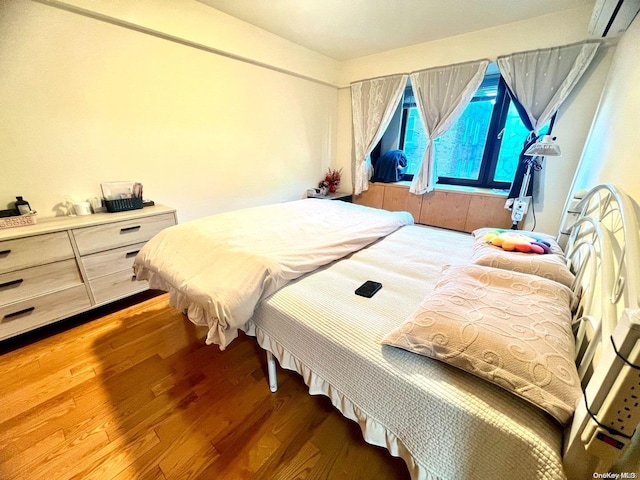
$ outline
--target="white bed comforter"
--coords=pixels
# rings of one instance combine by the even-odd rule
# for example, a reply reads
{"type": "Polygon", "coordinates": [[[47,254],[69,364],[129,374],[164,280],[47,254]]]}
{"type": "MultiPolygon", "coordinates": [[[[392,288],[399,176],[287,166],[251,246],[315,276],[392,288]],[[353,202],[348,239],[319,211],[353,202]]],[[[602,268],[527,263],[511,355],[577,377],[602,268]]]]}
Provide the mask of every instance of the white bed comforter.
{"type": "Polygon", "coordinates": [[[223,349],[237,336],[237,332],[251,317],[256,306],[261,299],[275,292],[289,281],[360,249],[406,225],[414,223],[411,215],[405,212],[389,212],[342,202],[317,199],[306,199],[297,201],[246,209],[207,217],[171,227],[161,232],[146,244],[135,259],[134,272],[139,280],[149,279],[150,287],[170,292],[170,303],[176,308],[186,309],[191,322],[209,327],[207,343],[216,343],[223,349]]]}

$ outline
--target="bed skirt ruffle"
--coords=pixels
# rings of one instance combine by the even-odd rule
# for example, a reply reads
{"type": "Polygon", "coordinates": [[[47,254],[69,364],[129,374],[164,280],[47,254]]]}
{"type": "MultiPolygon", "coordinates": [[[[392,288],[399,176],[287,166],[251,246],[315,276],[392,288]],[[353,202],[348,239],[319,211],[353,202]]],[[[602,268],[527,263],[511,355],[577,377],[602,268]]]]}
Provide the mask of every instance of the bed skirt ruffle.
{"type": "MultiPolygon", "coordinates": [[[[341,392],[314,372],[306,365],[286,350],[283,346],[250,321],[245,331],[248,335],[255,336],[260,346],[274,355],[281,367],[299,373],[308,387],[311,395],[325,395],[330,399],[334,407],[338,409],[343,416],[358,423],[360,427],[365,441],[372,445],[386,448],[393,456],[403,458],[408,468],[412,480],[437,480],[436,476],[431,475],[425,468],[416,462],[414,457],[399,438],[383,425],[360,408],[341,392]]],[[[268,388],[266,382],[264,388],[268,388]]]]}

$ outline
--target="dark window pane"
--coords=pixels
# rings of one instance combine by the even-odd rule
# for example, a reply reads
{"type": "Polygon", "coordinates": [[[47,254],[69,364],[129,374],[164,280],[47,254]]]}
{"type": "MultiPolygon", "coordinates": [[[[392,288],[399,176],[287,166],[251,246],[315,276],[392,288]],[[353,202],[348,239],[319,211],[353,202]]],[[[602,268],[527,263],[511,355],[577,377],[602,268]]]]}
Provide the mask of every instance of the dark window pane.
{"type": "Polygon", "coordinates": [[[493,99],[472,101],[466,108],[461,116],[444,135],[435,140],[435,160],[437,176],[449,177],[474,180],[478,179],[494,105],[493,99]]]}

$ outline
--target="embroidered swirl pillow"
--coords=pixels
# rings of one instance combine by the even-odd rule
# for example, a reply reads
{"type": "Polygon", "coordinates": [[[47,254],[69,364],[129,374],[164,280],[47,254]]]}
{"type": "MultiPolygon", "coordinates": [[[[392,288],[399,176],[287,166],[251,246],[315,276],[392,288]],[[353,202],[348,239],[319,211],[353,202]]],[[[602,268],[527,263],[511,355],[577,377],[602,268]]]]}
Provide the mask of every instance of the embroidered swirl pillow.
{"type": "Polygon", "coordinates": [[[484,240],[484,235],[488,232],[496,229],[484,228],[473,231],[474,238],[472,260],[474,264],[504,269],[528,274],[532,274],[558,282],[568,287],[572,285],[574,276],[567,266],[562,249],[551,236],[536,233],[535,236],[541,238],[550,244],[551,254],[538,255],[513,251],[506,251],[499,247],[493,245],[484,240]]]}
{"type": "Polygon", "coordinates": [[[570,289],[556,282],[534,276],[483,266],[466,265],[445,267],[442,278],[409,319],[396,329],[385,336],[383,343],[443,361],[502,387],[538,406],[565,425],[572,417],[577,400],[581,394],[580,382],[574,362],[574,343],[571,327],[570,301],[572,296],[570,289]]]}

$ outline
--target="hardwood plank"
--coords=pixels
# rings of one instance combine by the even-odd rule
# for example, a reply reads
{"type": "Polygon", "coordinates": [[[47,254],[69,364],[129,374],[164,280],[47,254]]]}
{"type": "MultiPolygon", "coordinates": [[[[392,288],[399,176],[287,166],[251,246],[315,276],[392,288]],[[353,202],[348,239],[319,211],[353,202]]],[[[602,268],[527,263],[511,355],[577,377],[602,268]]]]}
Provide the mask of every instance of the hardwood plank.
{"type": "Polygon", "coordinates": [[[333,473],[335,462],[347,439],[343,434],[336,437],[335,432],[339,430],[342,423],[338,417],[328,416],[315,432],[310,441],[317,447],[321,454],[307,478],[311,479],[330,478],[344,478],[344,476],[334,476],[333,473]]]}
{"type": "Polygon", "coordinates": [[[125,437],[121,437],[116,441],[109,442],[102,448],[80,462],[75,463],[73,469],[67,473],[68,478],[79,479],[103,479],[112,478],[124,471],[133,461],[141,456],[148,451],[154,446],[159,444],[159,439],[153,430],[149,430],[133,438],[127,439],[124,444],[125,437]]]}
{"type": "Polygon", "coordinates": [[[158,466],[153,466],[146,470],[142,471],[136,462],[135,462],[114,477],[113,480],[128,480],[132,479],[141,480],[167,480],[167,478],[158,466]]]}
{"type": "Polygon", "coordinates": [[[58,420],[64,417],[76,408],[75,402],[69,398],[58,396],[50,401],[39,404],[37,409],[32,409],[25,414],[11,419],[7,419],[1,423],[0,434],[0,463],[13,457],[49,436],[54,435],[57,431],[62,430],[58,420]]]}
{"type": "Polygon", "coordinates": [[[288,461],[280,465],[278,469],[270,476],[266,476],[262,478],[271,478],[279,480],[283,480],[307,478],[309,473],[317,463],[320,458],[321,453],[317,447],[308,441],[302,447],[294,457],[288,461]]]}
{"type": "Polygon", "coordinates": [[[34,382],[26,382],[17,388],[10,389],[9,386],[1,389],[3,392],[3,407],[2,411],[3,417],[7,420],[26,412],[30,409],[35,408],[65,391],[90,379],[95,377],[93,370],[86,371],[77,375],[71,375],[69,371],[65,370],[51,371],[48,377],[34,382]]]}
{"type": "Polygon", "coordinates": [[[13,452],[11,456],[6,457],[0,464],[0,471],[14,471],[18,472],[24,469],[24,466],[38,462],[44,453],[60,447],[65,440],[63,430],[59,429],[43,437],[38,441],[22,449],[13,452]]]}
{"type": "Polygon", "coordinates": [[[185,435],[180,436],[177,440],[171,447],[165,450],[165,454],[159,463],[159,467],[167,478],[196,478],[213,462],[217,459],[218,453],[213,445],[207,441],[206,436],[194,435],[185,435]]]}
{"type": "Polygon", "coordinates": [[[9,364],[9,368],[4,368],[0,367],[0,374],[3,378],[3,383],[9,386],[19,385],[26,378],[31,378],[39,372],[41,368],[40,361],[36,359],[31,359],[27,360],[23,358],[17,358],[15,364],[9,364]]]}
{"type": "Polygon", "coordinates": [[[236,461],[231,464],[231,471],[236,472],[243,477],[250,477],[255,475],[256,473],[281,446],[282,442],[271,432],[267,432],[258,438],[250,445],[241,452],[236,461]]]}
{"type": "Polygon", "coordinates": [[[76,468],[81,464],[79,460],[86,462],[94,453],[109,443],[109,439],[104,432],[87,432],[85,436],[78,440],[73,442],[65,442],[57,447],[46,455],[33,457],[11,472],[6,472],[0,471],[4,480],[21,479],[41,479],[52,478],[58,480],[68,479],[72,477],[76,468]],[[74,452],[73,455],[69,455],[70,450],[74,452]]]}
{"type": "MultiPolygon", "coordinates": [[[[377,478],[387,478],[391,479],[402,478],[408,474],[404,461],[399,458],[391,458],[384,463],[376,462],[376,458],[380,455],[390,455],[387,451],[381,447],[372,446],[360,441],[362,435],[359,426],[352,422],[341,422],[339,418],[331,416],[331,423],[327,422],[330,428],[326,433],[327,437],[314,437],[313,441],[317,445],[329,445],[331,436],[337,436],[344,439],[338,451],[331,453],[332,463],[327,463],[325,470],[318,470],[312,478],[326,478],[355,479],[366,478],[371,472],[368,467],[372,462],[376,464],[377,478]]],[[[323,459],[330,456],[323,450],[323,459]]]]}
{"type": "Polygon", "coordinates": [[[302,379],[293,372],[278,370],[280,390],[274,394],[267,389],[265,355],[253,339],[242,335],[224,351],[204,344],[205,333],[167,305],[166,294],[135,305],[122,305],[117,311],[100,311],[45,338],[32,335],[0,347],[0,385],[3,413],[0,417],[0,479],[126,479],[239,478],[246,479],[300,478],[407,479],[409,475],[402,461],[391,457],[385,450],[365,444],[358,425],[342,417],[325,397],[310,396],[302,379]]]}

